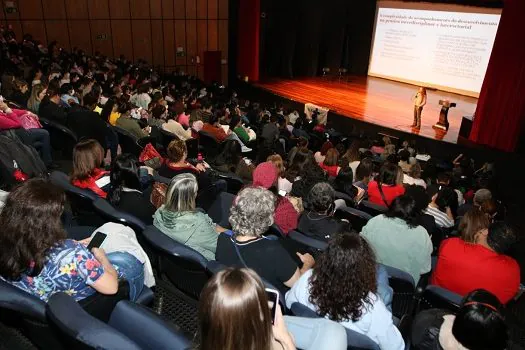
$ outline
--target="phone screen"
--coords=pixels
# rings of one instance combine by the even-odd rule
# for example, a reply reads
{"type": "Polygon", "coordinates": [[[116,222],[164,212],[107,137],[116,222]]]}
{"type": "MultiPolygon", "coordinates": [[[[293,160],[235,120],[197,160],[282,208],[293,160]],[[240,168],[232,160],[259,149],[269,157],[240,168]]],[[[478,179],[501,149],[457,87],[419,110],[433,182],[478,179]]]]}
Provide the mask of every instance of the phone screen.
{"type": "Polygon", "coordinates": [[[102,232],[97,232],[88,245],[87,248],[89,251],[93,248],[99,248],[102,244],[107,236],[108,235],[102,232]]]}
{"type": "Polygon", "coordinates": [[[272,324],[274,324],[276,315],[277,305],[279,301],[279,291],[267,288],[265,289],[267,294],[268,302],[270,309],[272,320],[272,324]]]}

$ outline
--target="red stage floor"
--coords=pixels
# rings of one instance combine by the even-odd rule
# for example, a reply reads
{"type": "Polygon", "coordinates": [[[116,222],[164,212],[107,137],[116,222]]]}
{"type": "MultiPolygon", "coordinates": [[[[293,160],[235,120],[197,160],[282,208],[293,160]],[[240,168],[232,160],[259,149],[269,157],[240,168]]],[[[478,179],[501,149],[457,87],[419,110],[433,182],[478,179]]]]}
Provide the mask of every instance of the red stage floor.
{"type": "Polygon", "coordinates": [[[411,99],[415,94],[417,90],[416,86],[373,77],[361,77],[349,77],[349,82],[340,82],[322,78],[314,78],[290,80],[274,80],[256,83],[255,85],[292,100],[304,103],[310,102],[328,108],[332,111],[350,118],[356,119],[405,132],[457,144],[461,121],[463,116],[473,116],[478,99],[441,91],[428,90],[428,100],[422,114],[422,128],[418,131],[410,127],[413,121],[413,103],[411,99]],[[437,122],[441,107],[438,103],[440,99],[447,99],[457,103],[457,108],[450,108],[449,115],[450,128],[447,133],[431,128],[437,122]]]}

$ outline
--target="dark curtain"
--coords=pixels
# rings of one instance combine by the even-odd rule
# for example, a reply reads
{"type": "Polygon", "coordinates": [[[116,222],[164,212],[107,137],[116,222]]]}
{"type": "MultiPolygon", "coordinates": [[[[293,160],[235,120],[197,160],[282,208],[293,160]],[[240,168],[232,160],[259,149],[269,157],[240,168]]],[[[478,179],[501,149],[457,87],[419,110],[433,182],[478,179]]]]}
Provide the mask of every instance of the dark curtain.
{"type": "Polygon", "coordinates": [[[470,137],[472,141],[506,151],[513,151],[523,130],[525,119],[525,33],[523,25],[523,18],[525,18],[525,0],[505,0],[504,8],[502,14],[492,53],[479,99],[474,122],[470,137]]]}
{"type": "Polygon", "coordinates": [[[323,67],[329,67],[333,72],[341,68],[346,68],[354,74],[366,74],[368,67],[376,5],[376,0],[261,0],[261,10],[264,15],[261,21],[261,50],[260,54],[261,74],[266,77],[286,77],[313,76],[318,75],[323,67]]]}

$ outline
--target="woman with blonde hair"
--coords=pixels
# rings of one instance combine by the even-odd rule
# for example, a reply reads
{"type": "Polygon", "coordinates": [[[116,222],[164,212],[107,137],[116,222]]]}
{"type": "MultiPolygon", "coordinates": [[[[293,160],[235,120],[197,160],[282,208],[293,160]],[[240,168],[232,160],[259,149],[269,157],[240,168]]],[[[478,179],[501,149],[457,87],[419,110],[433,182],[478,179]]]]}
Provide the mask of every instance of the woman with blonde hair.
{"type": "Polygon", "coordinates": [[[285,176],[286,172],[286,169],[284,165],[284,162],[281,156],[277,154],[274,154],[269,156],[266,161],[274,164],[278,172],[278,181],[277,185],[278,191],[283,191],[287,193],[291,191],[293,183],[287,180],[285,176]]]}
{"type": "Polygon", "coordinates": [[[27,106],[30,111],[36,114],[38,114],[41,101],[45,97],[47,90],[46,86],[45,86],[41,84],[37,84],[32,87],[31,95],[27,103],[27,106]]]}
{"type": "Polygon", "coordinates": [[[259,277],[253,270],[245,268],[228,268],[217,273],[207,284],[201,294],[198,313],[199,323],[200,343],[196,349],[203,350],[221,349],[238,350],[292,350],[298,347],[302,349],[339,350],[346,349],[346,333],[343,327],[334,322],[322,318],[317,319],[283,316],[279,304],[275,305],[275,317],[273,318],[264,284],[259,277]]]}

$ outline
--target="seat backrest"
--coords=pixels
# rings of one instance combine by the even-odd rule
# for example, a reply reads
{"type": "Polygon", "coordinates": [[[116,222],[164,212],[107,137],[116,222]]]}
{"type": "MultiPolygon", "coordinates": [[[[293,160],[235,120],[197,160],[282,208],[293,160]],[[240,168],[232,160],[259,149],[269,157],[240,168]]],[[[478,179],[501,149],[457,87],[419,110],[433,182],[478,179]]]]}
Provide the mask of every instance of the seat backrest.
{"type": "Polygon", "coordinates": [[[161,137],[162,139],[162,145],[166,151],[170,143],[174,140],[178,140],[179,138],[174,134],[166,130],[161,127],[160,129],[159,127],[161,137]]]}
{"type": "Polygon", "coordinates": [[[46,312],[51,324],[57,328],[61,333],[66,347],[77,349],[90,349],[94,348],[101,349],[140,349],[142,348],[126,336],[110,326],[88,314],[73,298],[64,293],[57,293],[50,298],[46,306],[46,312]]]}
{"type": "Polygon", "coordinates": [[[154,226],[147,226],[143,233],[145,238],[148,242],[155,250],[159,257],[159,269],[161,276],[171,282],[174,286],[187,295],[197,300],[202,289],[208,280],[210,275],[206,268],[208,261],[202,254],[187,246],[176,241],[163,233],[154,226]]]}
{"type": "MultiPolygon", "coordinates": [[[[345,328],[347,335],[347,343],[348,349],[361,349],[380,350],[378,344],[373,341],[367,336],[352,330],[345,328]]],[[[291,310],[292,314],[299,317],[312,318],[318,318],[320,317],[317,313],[306,306],[298,302],[294,302],[291,306],[291,310]]]]}
{"type": "Polygon", "coordinates": [[[214,159],[219,153],[220,148],[220,144],[213,136],[206,132],[200,130],[199,135],[199,142],[200,146],[202,146],[203,151],[207,159],[208,163],[214,159]]]}
{"type": "Polygon", "coordinates": [[[199,151],[199,139],[191,138],[185,141],[187,149],[187,158],[190,159],[197,159],[199,151]]]}
{"type": "Polygon", "coordinates": [[[120,301],[113,311],[109,321],[109,325],[128,337],[144,349],[168,349],[181,350],[190,348],[191,343],[179,328],[163,319],[148,308],[129,301],[120,301]]]}
{"type": "Polygon", "coordinates": [[[413,278],[409,273],[393,267],[381,264],[387,271],[389,278],[389,286],[393,289],[392,310],[393,315],[401,319],[403,316],[412,312],[414,305],[414,298],[416,291],[416,286],[413,278]]]}
{"type": "Polygon", "coordinates": [[[231,228],[229,221],[229,217],[231,208],[236,196],[233,194],[225,192],[220,192],[217,196],[215,200],[210,207],[207,212],[213,222],[225,228],[231,228]]]}
{"type": "Polygon", "coordinates": [[[50,135],[51,146],[55,149],[62,151],[62,155],[67,159],[71,159],[72,153],[74,147],[78,141],[78,137],[75,132],[65,126],[50,120],[40,117],[38,117],[44,129],[48,131],[50,135]]]}
{"type": "Polygon", "coordinates": [[[106,200],[102,198],[96,198],[93,203],[95,209],[98,213],[109,221],[123,224],[132,228],[136,232],[137,236],[146,228],[146,224],[139,219],[132,215],[125,212],[119,210],[114,207],[106,200]]]}
{"type": "Polygon", "coordinates": [[[126,130],[115,126],[114,129],[117,132],[118,136],[119,143],[122,149],[122,153],[129,153],[134,155],[138,157],[142,151],[142,147],[138,143],[138,139],[133,135],[126,130]]]}
{"type": "Polygon", "coordinates": [[[359,209],[373,216],[381,215],[387,211],[389,209],[385,206],[378,205],[369,201],[365,200],[364,200],[360,202],[359,209]]]}
{"type": "Polygon", "coordinates": [[[230,174],[220,173],[219,176],[220,178],[225,180],[227,184],[227,192],[236,195],[245,185],[242,179],[237,176],[234,174],[230,174]]]}
{"type": "Polygon", "coordinates": [[[424,310],[432,308],[437,308],[442,309],[449,310],[455,313],[459,308],[462,302],[463,297],[462,296],[451,291],[438,286],[432,285],[428,285],[425,289],[419,298],[417,308],[417,313],[424,310]]]}
{"type": "Polygon", "coordinates": [[[50,328],[46,316],[45,303],[38,298],[0,279],[0,313],[2,322],[4,322],[15,327],[21,327],[24,335],[34,344],[41,348],[45,348],[62,349],[57,333],[50,328]]]}
{"type": "Polygon", "coordinates": [[[328,243],[323,241],[312,238],[305,235],[304,234],[294,230],[293,230],[288,233],[288,237],[311,248],[319,250],[325,250],[328,245],[328,243]]]}
{"type": "Polygon", "coordinates": [[[354,208],[347,207],[343,207],[338,209],[335,213],[335,217],[339,219],[345,219],[349,221],[353,229],[360,233],[362,229],[366,224],[372,217],[371,215],[367,213],[354,208]]]}

